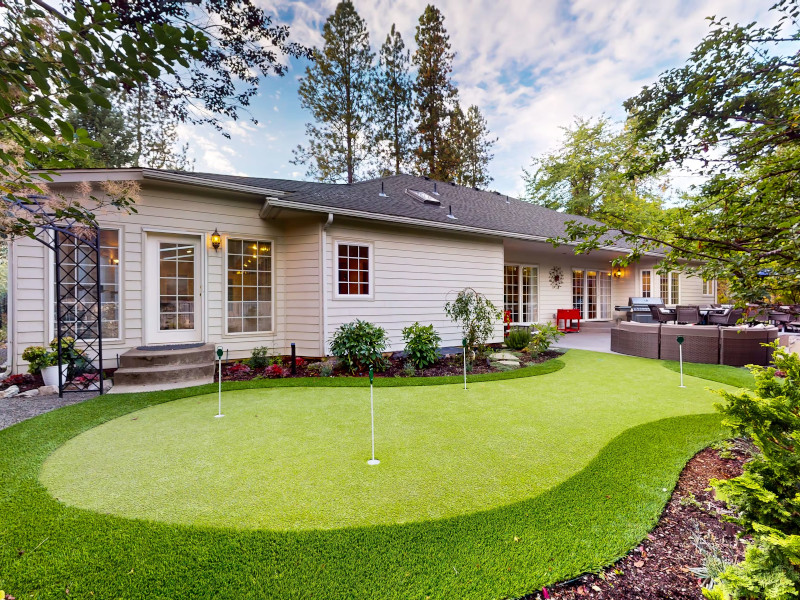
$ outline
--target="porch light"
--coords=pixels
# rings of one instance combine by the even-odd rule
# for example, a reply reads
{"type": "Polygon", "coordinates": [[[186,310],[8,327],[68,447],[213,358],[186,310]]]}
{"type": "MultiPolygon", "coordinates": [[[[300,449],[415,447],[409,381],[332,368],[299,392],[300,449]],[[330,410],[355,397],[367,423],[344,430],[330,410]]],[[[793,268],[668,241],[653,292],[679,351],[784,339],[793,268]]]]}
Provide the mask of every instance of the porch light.
{"type": "Polygon", "coordinates": [[[615,269],[613,273],[613,276],[618,279],[622,277],[623,273],[622,269],[618,267],[618,268],[615,269]]]}
{"type": "Polygon", "coordinates": [[[221,243],[221,236],[216,227],[211,236],[211,244],[215,251],[219,250],[221,243]]]}

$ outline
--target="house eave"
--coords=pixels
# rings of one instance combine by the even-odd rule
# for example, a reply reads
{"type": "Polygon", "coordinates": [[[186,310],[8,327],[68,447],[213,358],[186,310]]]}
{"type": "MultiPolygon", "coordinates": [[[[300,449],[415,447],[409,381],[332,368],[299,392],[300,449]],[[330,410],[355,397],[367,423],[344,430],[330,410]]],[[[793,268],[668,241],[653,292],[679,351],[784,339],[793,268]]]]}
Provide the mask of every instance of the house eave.
{"type": "Polygon", "coordinates": [[[143,169],[142,174],[144,178],[158,181],[230,191],[256,195],[262,198],[266,196],[282,196],[287,194],[287,192],[265,188],[238,184],[230,182],[213,180],[187,174],[172,173],[148,169],[143,169]]]}
{"type": "MultiPolygon", "coordinates": [[[[278,209],[282,208],[301,211],[325,213],[348,217],[388,222],[422,228],[446,230],[485,236],[506,238],[537,242],[550,243],[547,237],[530,234],[495,230],[471,226],[439,222],[392,215],[386,215],[378,213],[296,202],[289,199],[272,197],[266,200],[260,211],[261,218],[267,219],[278,209]]],[[[611,251],[626,254],[630,253],[630,249],[612,246],[601,246],[601,250],[611,251]]],[[[644,252],[644,256],[663,257],[663,254],[652,252],[644,252]]],[[[575,247],[578,243],[564,243],[563,245],[575,247]]]]}

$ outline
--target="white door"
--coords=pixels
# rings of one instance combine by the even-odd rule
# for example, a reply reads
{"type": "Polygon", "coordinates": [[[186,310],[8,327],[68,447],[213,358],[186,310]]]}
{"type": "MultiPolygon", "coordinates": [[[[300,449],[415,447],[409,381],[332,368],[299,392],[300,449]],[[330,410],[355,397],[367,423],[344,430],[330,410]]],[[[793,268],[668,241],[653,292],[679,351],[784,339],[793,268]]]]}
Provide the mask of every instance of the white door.
{"type": "Polygon", "coordinates": [[[145,314],[147,333],[146,344],[172,344],[198,342],[202,341],[202,273],[200,236],[161,234],[148,234],[147,238],[145,274],[145,314]]]}

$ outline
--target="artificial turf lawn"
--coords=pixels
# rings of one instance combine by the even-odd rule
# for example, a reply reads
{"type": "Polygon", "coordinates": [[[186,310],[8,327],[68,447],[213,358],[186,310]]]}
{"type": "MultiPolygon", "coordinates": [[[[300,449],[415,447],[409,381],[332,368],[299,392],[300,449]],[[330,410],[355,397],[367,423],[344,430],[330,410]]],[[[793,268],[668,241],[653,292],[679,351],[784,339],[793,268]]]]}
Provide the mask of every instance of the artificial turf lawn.
{"type": "Polygon", "coordinates": [[[628,358],[592,353],[575,353],[564,359],[569,367],[551,376],[472,384],[467,392],[459,385],[381,388],[376,398],[378,467],[367,466],[370,449],[369,391],[365,388],[285,388],[226,392],[223,397],[225,418],[216,419],[217,394],[194,397],[152,407],[101,425],[69,441],[46,461],[40,478],[53,496],[70,505],[115,515],[191,525],[280,530],[322,529],[426,521],[491,509],[534,497],[578,472],[612,439],[629,428],[659,418],[712,411],[713,396],[693,382],[689,390],[679,389],[673,372],[661,370],[649,377],[649,386],[631,387],[630,378],[619,375],[628,365],[628,358]]]}
{"type": "MultiPolygon", "coordinates": [[[[683,363],[684,374],[740,388],[755,389],[755,380],[749,369],[724,365],[696,363],[683,363]]],[[[675,372],[680,372],[680,365],[678,361],[663,361],[663,365],[667,368],[675,372]]]]}
{"type": "MultiPolygon", "coordinates": [[[[217,529],[130,520],[68,507],[51,499],[37,479],[43,460],[65,441],[92,427],[144,407],[193,393],[178,390],[144,396],[103,397],[50,413],[0,432],[0,588],[17,596],[32,594],[37,598],[68,597],[229,598],[487,598],[520,596],[545,584],[605,565],[636,544],[656,521],[685,461],[703,446],[726,435],[716,414],[693,415],[653,421],[623,431],[572,477],[535,497],[498,508],[429,522],[316,531],[288,532],[217,529]]],[[[677,386],[676,376],[652,360],[571,351],[565,356],[566,369],[540,378],[503,382],[510,387],[489,393],[488,411],[507,394],[521,394],[519,386],[562,376],[560,385],[547,385],[564,403],[571,402],[591,378],[590,399],[584,392],[585,409],[599,413],[579,416],[573,426],[591,440],[599,427],[612,426],[632,410],[650,414],[644,421],[660,418],[662,404],[672,411],[671,391],[661,385],[677,386]]],[[[703,382],[687,377],[685,413],[709,409],[712,399],[703,382]]],[[[537,442],[531,439],[507,440],[508,452],[537,442]]],[[[536,390],[526,390],[536,402],[536,390]]]]}

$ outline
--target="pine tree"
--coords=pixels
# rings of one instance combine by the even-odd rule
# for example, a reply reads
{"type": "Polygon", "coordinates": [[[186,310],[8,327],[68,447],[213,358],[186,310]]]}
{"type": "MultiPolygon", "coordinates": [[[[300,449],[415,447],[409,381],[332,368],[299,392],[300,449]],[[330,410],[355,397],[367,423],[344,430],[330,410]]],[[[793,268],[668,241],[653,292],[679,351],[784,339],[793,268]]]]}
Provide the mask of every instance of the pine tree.
{"type": "Polygon", "coordinates": [[[374,92],[376,141],[378,146],[382,146],[380,170],[381,174],[400,174],[409,161],[413,142],[413,133],[411,127],[413,114],[412,105],[413,97],[412,82],[409,74],[410,54],[394,24],[392,24],[391,30],[381,48],[379,55],[379,65],[374,92]]]}
{"type": "Polygon", "coordinates": [[[314,123],[306,123],[307,147],[297,146],[292,163],[308,165],[308,175],[321,181],[339,181],[344,178],[347,183],[353,183],[361,172],[360,168],[369,155],[369,130],[372,108],[373,55],[370,50],[369,38],[365,21],[359,16],[350,0],[342,0],[323,26],[324,48],[313,50],[313,60],[300,83],[299,92],[302,107],[311,111],[314,123]]]}
{"type": "Polygon", "coordinates": [[[476,105],[470,105],[465,115],[458,106],[455,131],[457,137],[450,136],[450,146],[457,150],[457,160],[455,169],[455,182],[460,185],[478,188],[487,186],[493,179],[488,172],[488,164],[494,156],[491,150],[498,138],[491,138],[487,123],[476,105]]]}
{"type": "Polygon", "coordinates": [[[75,130],[85,129],[91,139],[101,145],[89,148],[85,157],[75,163],[75,168],[117,168],[130,166],[133,162],[132,146],[134,133],[126,124],[125,112],[120,108],[122,94],[109,92],[106,87],[94,86],[92,92],[100,95],[108,101],[108,105],[104,106],[94,100],[87,111],[83,112],[75,108],[68,113],[67,120],[75,130]]]}
{"type": "Polygon", "coordinates": [[[133,135],[131,150],[133,155],[131,163],[136,166],[158,169],[183,170],[192,170],[192,164],[188,159],[188,143],[177,148],[179,142],[177,130],[179,119],[173,114],[170,100],[152,83],[145,83],[134,88],[126,99],[126,116],[133,135]]]}
{"type": "Polygon", "coordinates": [[[413,56],[413,63],[418,69],[414,90],[416,97],[415,106],[417,114],[417,139],[416,158],[417,170],[420,174],[446,181],[453,180],[453,174],[443,156],[445,152],[447,121],[457,92],[450,79],[454,55],[450,50],[449,37],[443,25],[444,18],[440,11],[432,5],[428,5],[419,20],[415,38],[418,47],[413,56]]]}

